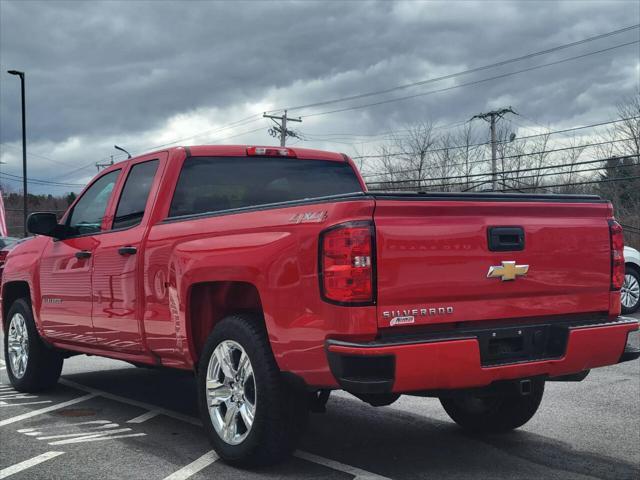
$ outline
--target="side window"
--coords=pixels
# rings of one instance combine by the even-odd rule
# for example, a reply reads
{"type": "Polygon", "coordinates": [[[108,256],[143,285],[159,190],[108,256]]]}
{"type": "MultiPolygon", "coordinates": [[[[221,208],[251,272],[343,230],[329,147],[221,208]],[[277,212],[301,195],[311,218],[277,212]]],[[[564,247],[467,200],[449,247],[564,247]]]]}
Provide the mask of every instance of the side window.
{"type": "Polygon", "coordinates": [[[132,167],[128,176],[117,207],[112,229],[132,227],[140,223],[143,217],[148,197],[157,169],[159,160],[153,160],[136,164],[132,167]]]}
{"type": "Polygon", "coordinates": [[[83,195],[76,204],[68,220],[67,224],[73,234],[77,235],[94,233],[101,231],[101,226],[110,196],[121,170],[114,170],[95,181],[83,195]]]}

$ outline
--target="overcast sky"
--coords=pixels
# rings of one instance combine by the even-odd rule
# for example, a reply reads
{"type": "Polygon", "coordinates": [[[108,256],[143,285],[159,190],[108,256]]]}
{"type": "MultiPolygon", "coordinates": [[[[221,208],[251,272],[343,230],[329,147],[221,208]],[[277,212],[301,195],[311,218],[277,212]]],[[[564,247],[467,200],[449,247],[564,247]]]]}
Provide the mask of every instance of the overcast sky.
{"type": "MultiPolygon", "coordinates": [[[[29,172],[31,178],[83,184],[97,172],[94,163],[115,154],[114,142],[137,154],[161,144],[183,139],[179,144],[233,143],[274,144],[267,131],[270,122],[259,117],[263,111],[329,100],[450,74],[535,52],[640,23],[640,1],[567,1],[331,2],[88,1],[48,2],[0,0],[0,127],[2,184],[19,190],[20,185],[5,175],[21,175],[20,99],[19,80],[5,73],[9,68],[26,71],[29,172]],[[230,128],[229,124],[252,117],[245,122],[230,128]]],[[[371,135],[401,129],[414,122],[428,119],[438,125],[455,124],[489,108],[511,105],[521,114],[513,129],[570,127],[614,119],[616,102],[638,91],[640,79],[640,50],[637,43],[563,63],[468,86],[376,106],[304,118],[303,123],[292,125],[309,139],[291,143],[349,153],[374,153],[377,143],[363,143],[368,137],[336,137],[327,134],[371,135]],[[328,143],[330,137],[344,143],[328,143]]],[[[447,88],[639,40],[637,29],[508,65],[378,96],[292,111],[291,115],[308,115],[447,88]]],[[[31,191],[61,193],[80,188],[32,185],[31,191]]]]}

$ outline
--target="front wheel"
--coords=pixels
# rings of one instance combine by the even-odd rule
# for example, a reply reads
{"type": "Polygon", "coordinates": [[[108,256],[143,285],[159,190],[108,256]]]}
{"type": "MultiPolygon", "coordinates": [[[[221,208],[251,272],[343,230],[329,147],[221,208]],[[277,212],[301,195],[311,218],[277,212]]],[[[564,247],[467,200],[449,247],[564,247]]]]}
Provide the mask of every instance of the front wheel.
{"type": "Polygon", "coordinates": [[[273,464],[287,457],[294,449],[308,413],[305,393],[295,390],[283,380],[272,353],[266,333],[260,318],[244,314],[227,317],[216,326],[205,344],[199,365],[198,378],[199,402],[203,423],[215,450],[222,459],[230,463],[240,465],[258,465],[273,464]]]}
{"type": "Polygon", "coordinates": [[[7,372],[10,382],[15,389],[21,392],[36,392],[53,387],[57,382],[61,373],[64,358],[57,352],[47,347],[40,338],[36,328],[30,304],[26,299],[18,299],[12,305],[7,316],[4,340],[4,355],[7,365],[7,372]]]}
{"type": "Polygon", "coordinates": [[[446,397],[440,398],[441,403],[450,418],[466,430],[482,433],[495,433],[506,432],[517,428],[525,424],[534,416],[541,402],[544,390],[544,381],[535,381],[533,385],[533,390],[529,395],[504,394],[489,396],[482,396],[470,393],[459,397],[446,397]]]}

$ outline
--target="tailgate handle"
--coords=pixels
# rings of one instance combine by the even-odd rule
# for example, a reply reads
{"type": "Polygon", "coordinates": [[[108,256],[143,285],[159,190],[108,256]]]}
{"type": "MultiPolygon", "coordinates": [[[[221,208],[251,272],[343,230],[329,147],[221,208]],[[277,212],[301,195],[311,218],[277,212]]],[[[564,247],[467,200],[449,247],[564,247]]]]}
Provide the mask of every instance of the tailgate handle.
{"type": "Polygon", "coordinates": [[[524,250],[525,243],[524,230],[522,227],[512,226],[507,227],[488,227],[488,246],[490,251],[519,251],[524,250]]]}

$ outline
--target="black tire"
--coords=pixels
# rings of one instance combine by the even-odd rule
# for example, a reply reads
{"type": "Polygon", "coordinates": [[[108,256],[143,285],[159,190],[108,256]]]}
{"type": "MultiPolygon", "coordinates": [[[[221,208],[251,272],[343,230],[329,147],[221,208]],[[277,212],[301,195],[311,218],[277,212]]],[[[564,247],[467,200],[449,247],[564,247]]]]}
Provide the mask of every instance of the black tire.
{"type": "MultiPolygon", "coordinates": [[[[632,265],[627,264],[625,268],[625,276],[630,275],[635,278],[636,285],[640,285],[640,270],[632,265]]],[[[636,312],[640,307],[640,298],[636,298],[635,306],[634,304],[626,308],[624,304],[621,307],[621,312],[624,314],[631,314],[636,312]]]]}
{"type": "Polygon", "coordinates": [[[35,324],[30,303],[27,299],[22,298],[15,301],[10,308],[5,322],[4,339],[4,355],[8,377],[12,385],[17,391],[31,393],[49,389],[56,385],[60,376],[64,360],[61,354],[45,345],[38,334],[35,324]],[[13,368],[8,349],[9,331],[11,321],[19,313],[24,319],[28,336],[28,355],[25,370],[21,378],[14,374],[13,368]]]}
{"type": "Polygon", "coordinates": [[[542,399],[544,391],[544,381],[536,381],[533,390],[529,395],[509,395],[503,394],[498,396],[484,397],[471,394],[458,397],[447,397],[440,398],[441,403],[450,418],[466,430],[478,433],[500,433],[510,431],[520,427],[529,421],[537,411],[542,399]]]}
{"type": "Polygon", "coordinates": [[[214,449],[223,461],[240,466],[259,466],[277,463],[288,457],[296,447],[298,439],[304,429],[308,415],[307,397],[305,392],[295,389],[284,380],[275,361],[262,320],[259,316],[248,314],[237,314],[225,318],[216,325],[206,342],[199,362],[198,375],[198,398],[202,422],[214,449]],[[240,345],[248,356],[252,366],[255,385],[256,408],[253,423],[246,437],[240,444],[232,445],[221,438],[213,425],[207,400],[206,383],[209,362],[217,346],[225,341],[231,341],[240,345]]]}

